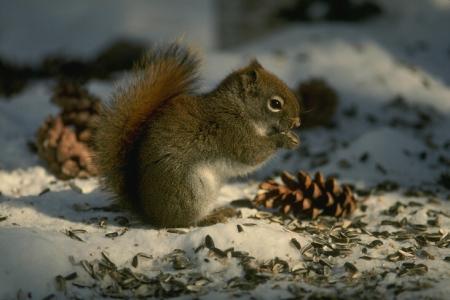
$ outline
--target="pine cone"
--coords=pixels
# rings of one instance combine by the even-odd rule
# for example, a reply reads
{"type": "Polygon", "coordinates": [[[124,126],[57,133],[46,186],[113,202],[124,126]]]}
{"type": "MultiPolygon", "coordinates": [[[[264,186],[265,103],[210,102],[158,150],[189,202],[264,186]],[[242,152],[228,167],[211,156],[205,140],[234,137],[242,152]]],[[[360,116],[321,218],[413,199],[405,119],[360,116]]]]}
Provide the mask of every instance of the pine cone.
{"type": "Polygon", "coordinates": [[[87,128],[92,128],[97,120],[100,111],[101,101],[99,98],[89,93],[84,87],[77,83],[73,82],[67,82],[63,81],[56,86],[51,101],[57,105],[62,109],[62,117],[65,124],[76,126],[77,131],[81,131],[87,128]]]}
{"type": "Polygon", "coordinates": [[[57,105],[62,108],[62,112],[56,117],[49,117],[39,129],[37,133],[37,145],[38,155],[47,162],[52,173],[60,179],[68,179],[76,177],[84,178],[97,175],[98,172],[92,161],[92,150],[89,145],[92,141],[92,137],[94,133],[96,121],[98,117],[100,108],[100,99],[88,93],[86,89],[76,83],[62,82],[55,88],[52,100],[57,105]]]}
{"type": "Polygon", "coordinates": [[[326,178],[319,172],[316,173],[313,180],[306,172],[300,171],[296,176],[284,171],[281,175],[282,185],[273,180],[268,180],[260,184],[259,188],[262,190],[254,199],[256,206],[263,206],[270,209],[275,208],[284,214],[292,213],[297,216],[310,216],[314,219],[321,215],[329,215],[339,217],[344,217],[350,215],[356,208],[356,199],[349,186],[345,185],[340,186],[335,178],[331,177],[326,178]]]}
{"type": "Polygon", "coordinates": [[[299,96],[303,113],[301,115],[302,125],[304,128],[308,128],[318,126],[322,126],[330,124],[336,110],[338,102],[338,97],[335,91],[322,79],[312,79],[308,81],[300,83],[297,92],[299,96]]]}

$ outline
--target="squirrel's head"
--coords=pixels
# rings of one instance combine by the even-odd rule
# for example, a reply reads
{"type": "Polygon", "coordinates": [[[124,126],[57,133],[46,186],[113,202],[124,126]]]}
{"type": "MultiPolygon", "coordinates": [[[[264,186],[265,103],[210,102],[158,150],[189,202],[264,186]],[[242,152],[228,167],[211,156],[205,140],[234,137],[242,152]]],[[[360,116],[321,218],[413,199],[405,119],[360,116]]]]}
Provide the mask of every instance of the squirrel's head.
{"type": "Polygon", "coordinates": [[[229,88],[235,91],[239,90],[240,96],[240,106],[244,115],[257,125],[260,130],[269,135],[282,132],[286,133],[291,129],[300,125],[299,112],[299,102],[296,96],[285,83],[273,74],[264,69],[257,60],[253,60],[249,65],[232,73],[225,81],[229,88]]]}

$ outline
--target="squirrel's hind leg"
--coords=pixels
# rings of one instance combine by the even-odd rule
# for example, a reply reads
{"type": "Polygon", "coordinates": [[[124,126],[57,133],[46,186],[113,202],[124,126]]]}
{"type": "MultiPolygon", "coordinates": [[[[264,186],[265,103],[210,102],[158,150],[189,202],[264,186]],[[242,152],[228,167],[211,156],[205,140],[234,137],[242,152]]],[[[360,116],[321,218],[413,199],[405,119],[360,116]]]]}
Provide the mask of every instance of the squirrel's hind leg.
{"type": "Polygon", "coordinates": [[[207,213],[205,210],[206,206],[203,199],[196,198],[197,194],[192,188],[190,182],[186,181],[184,176],[169,174],[156,174],[155,169],[151,172],[147,172],[145,177],[146,179],[141,182],[140,187],[141,204],[144,211],[145,219],[148,223],[162,228],[187,227],[193,225],[207,213]]]}

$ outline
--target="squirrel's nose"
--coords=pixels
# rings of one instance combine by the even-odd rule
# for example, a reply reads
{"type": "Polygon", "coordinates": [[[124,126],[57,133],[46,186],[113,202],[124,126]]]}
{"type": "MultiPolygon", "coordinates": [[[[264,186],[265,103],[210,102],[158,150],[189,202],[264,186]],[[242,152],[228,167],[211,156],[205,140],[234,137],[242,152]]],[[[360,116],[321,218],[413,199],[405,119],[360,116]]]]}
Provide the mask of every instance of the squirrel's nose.
{"type": "Polygon", "coordinates": [[[301,124],[300,118],[298,117],[294,118],[292,118],[292,127],[295,127],[296,128],[300,126],[301,124]]]}

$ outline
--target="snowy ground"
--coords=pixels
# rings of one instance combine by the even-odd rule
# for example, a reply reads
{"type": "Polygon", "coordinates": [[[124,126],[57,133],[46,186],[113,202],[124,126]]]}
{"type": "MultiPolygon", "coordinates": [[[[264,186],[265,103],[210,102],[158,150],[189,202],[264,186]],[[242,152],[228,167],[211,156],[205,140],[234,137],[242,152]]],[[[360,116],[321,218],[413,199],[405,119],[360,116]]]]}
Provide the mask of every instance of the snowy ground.
{"type": "MultiPolygon", "coordinates": [[[[313,77],[324,77],[339,93],[340,103],[334,127],[300,131],[302,145],[298,151],[281,153],[253,177],[224,186],[217,205],[228,204],[231,200],[254,197],[258,180],[281,170],[307,170],[339,175],[341,181],[354,184],[360,191],[360,208],[350,220],[293,221],[242,207],[240,217],[210,227],[157,230],[142,224],[126,212],[115,209],[108,194],[99,190],[96,179],[61,182],[50,175],[35,155],[28,151],[27,142],[45,117],[57,111],[50,103],[50,82],[37,82],[9,102],[0,100],[0,299],[82,298],[91,299],[125,296],[175,296],[185,299],[227,299],[232,296],[244,299],[328,298],[409,299],[446,299],[450,289],[450,190],[440,183],[441,176],[450,170],[450,43],[445,28],[450,28],[450,5],[448,1],[414,1],[416,5],[403,5],[412,1],[385,1],[390,10],[381,20],[362,25],[298,25],[229,53],[205,52],[204,77],[206,86],[211,86],[231,70],[256,55],[264,65],[294,86],[300,81],[313,77]],[[396,182],[400,187],[386,192],[386,182],[396,182]]],[[[113,83],[91,82],[89,89],[106,99],[113,88],[113,83]]]]}

